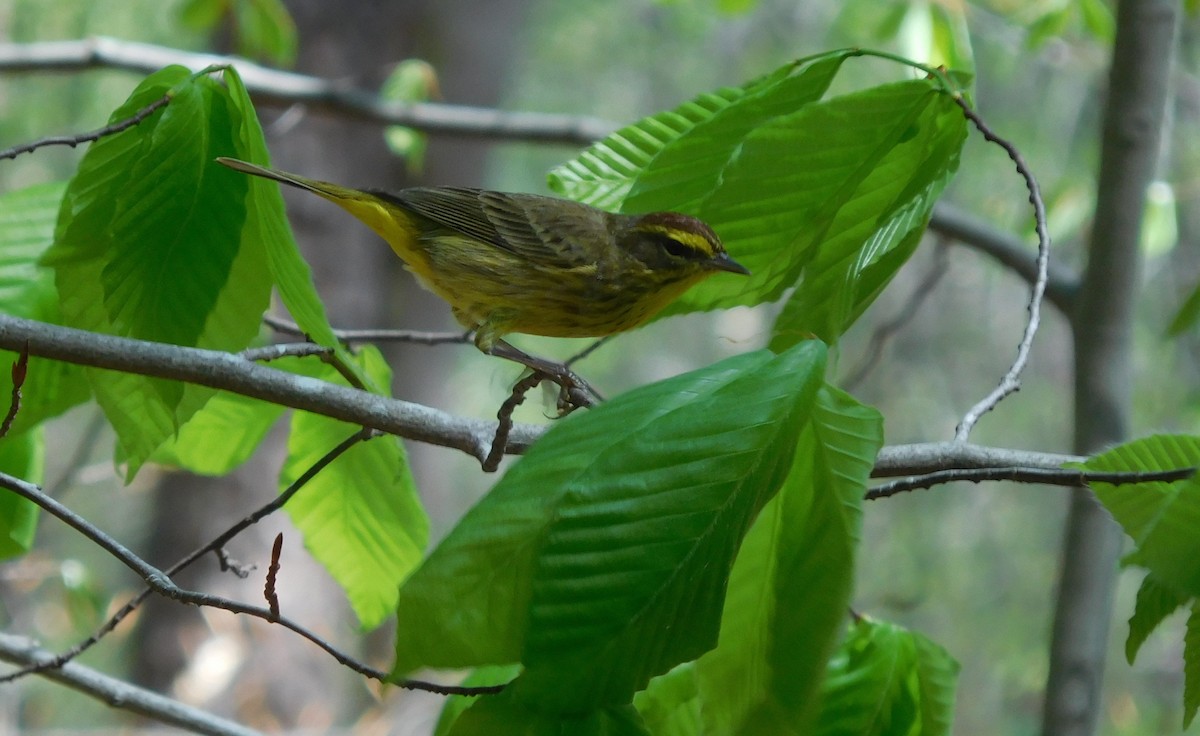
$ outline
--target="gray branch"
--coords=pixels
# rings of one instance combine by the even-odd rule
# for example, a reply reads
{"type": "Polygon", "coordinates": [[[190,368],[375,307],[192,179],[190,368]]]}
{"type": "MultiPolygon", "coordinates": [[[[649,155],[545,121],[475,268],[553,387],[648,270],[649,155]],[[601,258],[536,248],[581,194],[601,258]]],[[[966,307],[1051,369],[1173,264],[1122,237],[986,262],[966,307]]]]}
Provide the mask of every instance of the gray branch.
{"type": "MultiPolygon", "coordinates": [[[[237,57],[187,52],[156,45],[96,36],[88,39],[25,43],[0,43],[0,72],[75,71],[109,67],[147,74],[174,63],[197,71],[215,65],[234,65],[257,102],[279,106],[303,105],[319,110],[385,124],[403,125],[432,133],[532,142],[588,145],[618,129],[619,123],[594,117],[530,112],[515,112],[476,107],[433,103],[400,103],[381,100],[376,93],[345,82],[271,69],[237,57]]],[[[1032,255],[1020,240],[948,204],[940,203],[935,207],[929,229],[983,251],[1033,284],[1036,273],[1032,255]]],[[[1070,270],[1052,261],[1046,297],[1066,313],[1078,279],[1070,270]]]]}
{"type": "MultiPolygon", "coordinates": [[[[39,676],[74,689],[108,705],[145,716],[161,723],[172,725],[196,733],[224,736],[256,736],[261,733],[116,678],[110,677],[78,663],[72,662],[56,669],[49,669],[39,672],[39,676]]],[[[23,637],[0,633],[0,660],[27,667],[53,660],[56,655],[39,647],[35,642],[23,637]]]]}
{"type": "MultiPolygon", "coordinates": [[[[424,405],[392,399],[259,365],[234,354],[110,336],[0,314],[0,349],[82,365],[193,383],[312,412],[430,444],[461,450],[481,461],[488,454],[497,422],[458,417],[424,405]]],[[[937,442],[884,447],[878,455],[872,477],[893,477],[927,473],[939,470],[1008,467],[1056,469],[1067,463],[1087,460],[1082,456],[988,447],[959,442],[937,442]]],[[[542,426],[515,423],[508,444],[509,453],[524,453],[545,430],[542,426]]]]}
{"type": "Polygon", "coordinates": [[[377,93],[346,81],[326,79],[272,69],[235,57],[187,52],[160,46],[101,37],[87,39],[0,45],[0,72],[58,71],[69,72],[100,68],[113,68],[149,74],[173,63],[198,71],[214,65],[230,65],[236,68],[250,93],[260,102],[282,106],[304,105],[311,108],[379,123],[402,125],[433,133],[546,143],[587,145],[611,133],[617,125],[602,119],[574,115],[503,111],[489,108],[433,103],[405,103],[382,100],[377,93]]]}
{"type": "MultiPolygon", "coordinates": [[[[1096,207],[1085,269],[1071,323],[1075,356],[1075,452],[1089,453],[1127,440],[1133,411],[1135,307],[1141,295],[1141,251],[1139,243],[1146,191],[1155,174],[1182,7],[1174,0],[1120,0],[1117,4],[1117,22],[1104,107],[1096,207]]],[[[1103,707],[1102,688],[1118,564],[1125,537],[1106,510],[1083,488],[1073,491],[1061,555],[1061,576],[1056,603],[1042,721],[1043,736],[1090,736],[1096,733],[1103,707]]]]}
{"type": "MultiPolygon", "coordinates": [[[[423,405],[384,397],[259,365],[230,353],[149,342],[99,334],[0,314],[0,349],[82,365],[193,383],[316,413],[417,441],[458,449],[482,461],[489,453],[497,422],[458,417],[423,405]]],[[[509,453],[523,453],[543,430],[535,425],[519,424],[512,428],[508,446],[509,453]]]]}

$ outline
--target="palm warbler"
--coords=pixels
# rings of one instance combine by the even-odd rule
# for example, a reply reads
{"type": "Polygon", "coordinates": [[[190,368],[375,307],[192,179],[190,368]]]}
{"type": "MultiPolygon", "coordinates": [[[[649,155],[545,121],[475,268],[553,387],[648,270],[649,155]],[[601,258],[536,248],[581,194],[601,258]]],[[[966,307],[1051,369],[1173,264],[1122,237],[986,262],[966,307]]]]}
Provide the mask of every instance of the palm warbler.
{"type": "Polygon", "coordinates": [[[555,378],[559,384],[579,380],[559,365],[526,355],[500,338],[511,332],[559,337],[600,337],[627,330],[644,323],[693,284],[718,271],[748,275],[748,270],[730,258],[716,234],[700,219],[670,211],[638,215],[615,214],[565,199],[455,187],[420,187],[391,192],[357,190],[227,158],[217,158],[218,162],[238,171],[279,181],[314,193],[341,206],[380,235],[425,286],[449,303],[457,320],[474,334],[475,345],[483,352],[515,360],[555,378]]]}

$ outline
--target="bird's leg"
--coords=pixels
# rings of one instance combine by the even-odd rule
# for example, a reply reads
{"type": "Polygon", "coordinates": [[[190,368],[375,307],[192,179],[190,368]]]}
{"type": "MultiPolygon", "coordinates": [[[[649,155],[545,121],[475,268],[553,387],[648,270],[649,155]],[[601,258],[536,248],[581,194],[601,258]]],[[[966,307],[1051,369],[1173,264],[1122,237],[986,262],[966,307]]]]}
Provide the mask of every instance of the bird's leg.
{"type": "Polygon", "coordinates": [[[590,407],[602,398],[589,384],[566,365],[530,355],[503,340],[496,340],[485,352],[491,355],[518,362],[536,373],[550,379],[560,387],[560,393],[557,407],[562,415],[580,407],[590,407]]]}

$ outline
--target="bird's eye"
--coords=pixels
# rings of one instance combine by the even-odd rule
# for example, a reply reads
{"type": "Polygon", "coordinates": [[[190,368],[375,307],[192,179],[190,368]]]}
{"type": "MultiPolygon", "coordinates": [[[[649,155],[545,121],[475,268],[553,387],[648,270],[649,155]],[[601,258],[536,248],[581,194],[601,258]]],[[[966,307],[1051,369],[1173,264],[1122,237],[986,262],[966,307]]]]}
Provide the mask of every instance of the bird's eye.
{"type": "Polygon", "coordinates": [[[687,258],[694,255],[694,249],[667,235],[660,235],[655,238],[660,247],[672,256],[680,258],[687,258]]]}

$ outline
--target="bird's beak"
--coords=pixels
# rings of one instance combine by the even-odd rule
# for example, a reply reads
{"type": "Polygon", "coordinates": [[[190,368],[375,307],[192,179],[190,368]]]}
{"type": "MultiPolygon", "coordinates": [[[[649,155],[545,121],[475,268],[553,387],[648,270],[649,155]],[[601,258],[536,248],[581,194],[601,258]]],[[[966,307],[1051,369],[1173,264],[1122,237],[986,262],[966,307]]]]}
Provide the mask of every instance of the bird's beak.
{"type": "Polygon", "coordinates": [[[721,253],[710,260],[709,265],[714,269],[742,275],[751,275],[751,272],[745,267],[735,261],[725,253],[721,253]]]}

